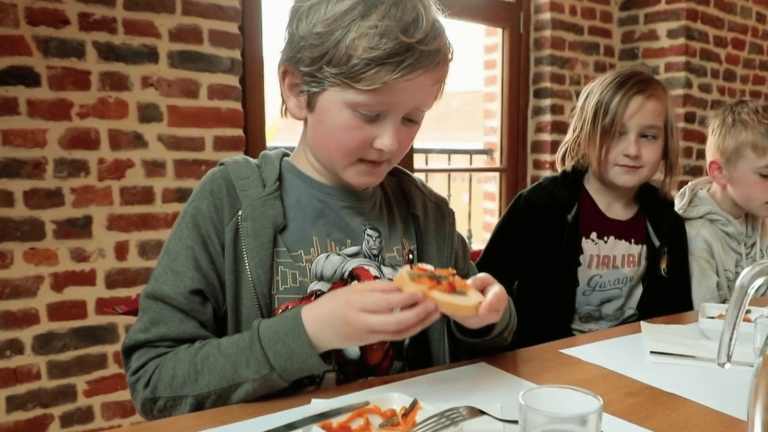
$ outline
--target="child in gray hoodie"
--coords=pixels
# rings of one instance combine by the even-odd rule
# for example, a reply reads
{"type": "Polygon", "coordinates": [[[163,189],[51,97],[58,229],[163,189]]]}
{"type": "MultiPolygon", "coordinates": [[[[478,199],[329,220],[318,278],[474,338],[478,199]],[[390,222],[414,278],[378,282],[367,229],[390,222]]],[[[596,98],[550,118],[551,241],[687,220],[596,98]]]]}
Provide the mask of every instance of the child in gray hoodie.
{"type": "MultiPolygon", "coordinates": [[[[706,156],[708,176],[691,182],[678,193],[675,199],[675,208],[685,220],[689,243],[693,306],[698,309],[702,303],[724,303],[729,300],[736,281],[742,270],[755,262],[768,258],[768,230],[765,219],[768,215],[768,104],[758,101],[738,100],[723,107],[710,117],[706,150],[706,156]]],[[[755,295],[765,295],[764,291],[755,295]]]]}

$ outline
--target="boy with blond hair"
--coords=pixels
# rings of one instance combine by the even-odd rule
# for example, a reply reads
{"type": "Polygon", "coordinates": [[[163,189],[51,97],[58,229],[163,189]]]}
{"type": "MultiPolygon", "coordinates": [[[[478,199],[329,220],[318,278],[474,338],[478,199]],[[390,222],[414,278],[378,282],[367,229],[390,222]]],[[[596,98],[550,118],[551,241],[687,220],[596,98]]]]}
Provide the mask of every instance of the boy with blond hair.
{"type": "Polygon", "coordinates": [[[296,0],[291,11],[278,73],[286,113],[303,123],[303,132],[294,152],[266,151],[256,159],[238,157],[224,160],[200,182],[175,224],[141,299],[138,318],[125,339],[123,354],[129,388],[138,411],[144,418],[157,418],[253,400],[321,384],[334,376],[337,383],[448,363],[480,348],[497,348],[509,344],[517,319],[504,288],[487,274],[476,274],[467,243],[455,229],[455,216],[447,201],[410,173],[396,166],[411,146],[424,116],[443,90],[451,53],[436,0],[296,0]],[[390,279],[400,266],[415,261],[454,269],[485,295],[475,317],[442,316],[431,299],[418,292],[401,292],[390,279]]]}
{"type": "Polygon", "coordinates": [[[765,219],[768,215],[768,103],[751,100],[739,100],[728,104],[711,115],[706,146],[707,176],[691,182],[678,193],[675,199],[675,208],[685,219],[688,236],[694,307],[698,309],[702,303],[726,303],[730,298],[736,281],[742,270],[755,262],[768,257],[768,229],[765,219]]]}

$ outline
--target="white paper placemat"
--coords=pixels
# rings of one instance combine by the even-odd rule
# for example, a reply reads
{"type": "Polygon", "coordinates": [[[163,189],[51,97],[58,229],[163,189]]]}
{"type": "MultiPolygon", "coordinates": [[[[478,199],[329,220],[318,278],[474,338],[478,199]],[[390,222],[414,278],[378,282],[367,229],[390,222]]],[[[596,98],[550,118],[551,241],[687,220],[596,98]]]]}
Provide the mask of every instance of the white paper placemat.
{"type": "Polygon", "coordinates": [[[706,366],[650,362],[646,358],[644,343],[642,334],[635,334],[562,350],[564,353],[603,367],[652,386],[683,397],[742,420],[747,420],[747,410],[752,370],[744,368],[723,369],[706,366]]]}
{"type": "MultiPolygon", "coordinates": [[[[476,364],[422,376],[331,399],[340,405],[381,393],[397,392],[412,396],[432,405],[443,407],[461,405],[474,405],[478,406],[500,404],[502,414],[508,418],[518,418],[518,396],[520,392],[535,385],[484,363],[476,364]]],[[[253,419],[211,429],[207,432],[261,432],[304,416],[311,408],[308,405],[253,419]]],[[[603,419],[603,432],[648,432],[648,430],[605,413],[603,419]]],[[[519,431],[517,425],[505,425],[503,430],[507,432],[519,431]]]]}

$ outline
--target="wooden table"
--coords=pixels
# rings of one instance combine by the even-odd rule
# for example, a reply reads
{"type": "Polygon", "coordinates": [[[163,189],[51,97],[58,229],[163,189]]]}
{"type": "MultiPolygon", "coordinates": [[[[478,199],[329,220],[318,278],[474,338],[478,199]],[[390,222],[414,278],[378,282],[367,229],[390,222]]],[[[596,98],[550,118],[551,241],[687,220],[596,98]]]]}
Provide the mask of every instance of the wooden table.
{"type": "MultiPolygon", "coordinates": [[[[538,384],[568,384],[589,389],[601,395],[605,403],[605,412],[656,432],[745,431],[747,426],[745,422],[686,399],[560,352],[563,349],[641,332],[639,322],[503,354],[483,359],[488,363],[528,381],[538,384]]],[[[236,405],[150,422],[132,425],[117,430],[125,432],[145,432],[163,430],[178,432],[199,431],[264,415],[309,403],[312,397],[329,398],[424,374],[471,363],[466,362],[454,365],[441,367],[341,386],[268,401],[236,405]]],[[[651,322],[669,324],[695,322],[696,311],[651,320],[651,322]]]]}

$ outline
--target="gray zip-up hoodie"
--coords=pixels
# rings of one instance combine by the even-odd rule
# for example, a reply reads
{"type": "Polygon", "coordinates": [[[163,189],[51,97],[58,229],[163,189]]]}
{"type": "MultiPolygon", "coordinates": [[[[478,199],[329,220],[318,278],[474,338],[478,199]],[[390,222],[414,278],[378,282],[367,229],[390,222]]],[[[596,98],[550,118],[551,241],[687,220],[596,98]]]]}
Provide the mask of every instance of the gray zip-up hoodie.
{"type": "MultiPolygon", "coordinates": [[[[689,256],[694,307],[698,309],[702,303],[725,303],[730,299],[736,280],[743,269],[759,260],[765,259],[768,247],[766,221],[747,213],[741,219],[736,219],[722,210],[710,196],[709,191],[712,181],[709,177],[704,177],[688,183],[675,197],[675,209],[685,220],[689,244],[689,256]]],[[[759,296],[765,293],[755,293],[759,296]]]]}
{"type": "MultiPolygon", "coordinates": [[[[279,184],[280,162],[288,152],[263,152],[257,160],[243,156],[227,159],[208,173],[195,190],[178,219],[162,251],[152,276],[141,297],[139,315],[123,344],[123,356],[129,389],[138,411],[144,418],[152,419],[254,400],[285,389],[298,380],[330,369],[310,344],[298,308],[276,316],[271,291],[274,238],[285,222],[279,184]]],[[[465,241],[455,230],[455,218],[446,201],[405,170],[395,168],[385,179],[392,188],[401,190],[412,213],[420,260],[441,267],[453,266],[464,277],[476,273],[465,241]]],[[[468,348],[503,347],[510,341],[516,324],[516,316],[510,300],[506,313],[494,328],[481,331],[468,331],[443,318],[412,340],[413,352],[406,353],[410,365],[421,367],[445,364],[468,348]]]]}

